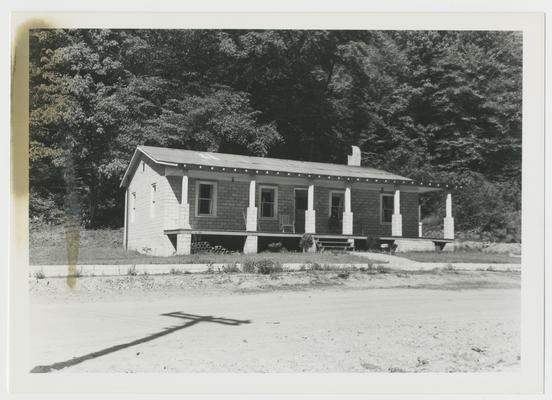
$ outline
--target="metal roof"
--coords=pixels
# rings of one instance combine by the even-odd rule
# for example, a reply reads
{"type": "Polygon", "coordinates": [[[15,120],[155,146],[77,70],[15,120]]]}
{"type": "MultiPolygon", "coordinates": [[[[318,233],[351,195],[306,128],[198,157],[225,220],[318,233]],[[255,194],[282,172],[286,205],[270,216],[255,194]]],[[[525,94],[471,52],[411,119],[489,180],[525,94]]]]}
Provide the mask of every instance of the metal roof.
{"type": "Polygon", "coordinates": [[[230,154],[223,153],[205,152],[178,149],[147,146],[139,146],[139,148],[155,161],[170,164],[188,164],[197,165],[255,170],[288,172],[314,175],[337,176],[356,178],[373,178],[403,180],[411,179],[388,172],[372,168],[339,164],[301,161],[230,154]]]}
{"type": "Polygon", "coordinates": [[[138,146],[122,179],[121,186],[126,186],[126,181],[138,161],[138,153],[142,153],[153,161],[159,164],[174,166],[182,165],[188,168],[207,168],[211,170],[231,168],[246,173],[267,173],[301,175],[314,178],[322,176],[326,178],[363,180],[373,182],[405,184],[414,187],[424,187],[428,190],[437,190],[455,187],[452,185],[428,182],[415,182],[409,178],[385,171],[368,167],[329,163],[311,162],[230,154],[148,146],[138,146]]]}

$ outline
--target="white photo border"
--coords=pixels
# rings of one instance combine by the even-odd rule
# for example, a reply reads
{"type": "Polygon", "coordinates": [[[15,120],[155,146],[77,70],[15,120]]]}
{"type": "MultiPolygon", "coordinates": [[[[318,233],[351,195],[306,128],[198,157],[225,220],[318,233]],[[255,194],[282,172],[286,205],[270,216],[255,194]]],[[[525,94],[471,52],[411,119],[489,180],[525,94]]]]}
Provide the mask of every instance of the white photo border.
{"type": "Polygon", "coordinates": [[[56,13],[13,13],[12,18],[12,55],[17,67],[12,73],[12,163],[17,156],[17,162],[13,164],[11,200],[11,252],[9,276],[10,302],[9,348],[10,358],[8,363],[10,392],[91,393],[105,392],[162,393],[436,393],[491,393],[502,394],[543,392],[544,379],[544,94],[544,14],[540,13],[302,13],[56,13]],[[314,374],[308,373],[286,374],[76,374],[30,374],[29,369],[28,215],[28,156],[21,158],[28,148],[28,30],[32,28],[147,28],[289,29],[448,30],[514,30],[523,32],[522,236],[521,355],[520,372],[496,373],[470,373],[374,374],[366,373],[314,374]]]}

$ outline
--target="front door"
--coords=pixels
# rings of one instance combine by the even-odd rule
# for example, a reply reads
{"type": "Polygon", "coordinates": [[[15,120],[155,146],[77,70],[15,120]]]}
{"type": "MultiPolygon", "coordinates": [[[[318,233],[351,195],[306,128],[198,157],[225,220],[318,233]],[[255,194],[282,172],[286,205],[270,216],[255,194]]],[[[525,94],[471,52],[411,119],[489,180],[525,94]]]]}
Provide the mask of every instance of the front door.
{"type": "Polygon", "coordinates": [[[308,206],[308,189],[295,189],[294,201],[294,205],[295,231],[298,233],[305,233],[305,212],[308,206]]]}
{"type": "Polygon", "coordinates": [[[343,212],[344,204],[344,192],[340,191],[331,191],[330,194],[330,213],[328,225],[330,233],[341,233],[342,229],[343,212]]]}

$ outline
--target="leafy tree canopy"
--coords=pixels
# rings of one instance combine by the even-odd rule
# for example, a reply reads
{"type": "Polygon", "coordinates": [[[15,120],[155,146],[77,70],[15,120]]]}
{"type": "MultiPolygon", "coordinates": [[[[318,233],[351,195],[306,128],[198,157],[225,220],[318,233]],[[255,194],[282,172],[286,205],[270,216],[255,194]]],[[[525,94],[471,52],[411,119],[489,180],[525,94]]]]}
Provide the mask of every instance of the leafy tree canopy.
{"type": "MultiPolygon", "coordinates": [[[[58,223],[70,208],[84,224],[93,227],[122,224],[123,195],[117,187],[136,145],[144,144],[306,160],[344,163],[351,145],[361,146],[364,164],[421,179],[461,182],[473,188],[457,196],[458,211],[472,210],[457,221],[461,230],[494,233],[501,239],[516,240],[520,228],[505,227],[520,210],[519,190],[510,190],[521,186],[521,104],[522,38],[519,32],[394,31],[214,30],[32,30],[30,37],[30,150],[31,219],[58,223]]],[[[443,202],[431,196],[423,204],[425,215],[438,215],[443,202]]]]}

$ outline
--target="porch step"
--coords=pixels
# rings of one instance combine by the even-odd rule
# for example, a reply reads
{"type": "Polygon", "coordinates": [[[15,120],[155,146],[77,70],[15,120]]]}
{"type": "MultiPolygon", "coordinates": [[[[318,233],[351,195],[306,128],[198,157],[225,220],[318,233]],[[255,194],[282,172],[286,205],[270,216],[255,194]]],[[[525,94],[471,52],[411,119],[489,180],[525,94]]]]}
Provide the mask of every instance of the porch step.
{"type": "Polygon", "coordinates": [[[317,241],[318,245],[322,251],[327,250],[333,250],[350,251],[354,250],[354,245],[347,240],[349,239],[341,238],[327,238],[315,237],[316,241],[317,241]]]}

